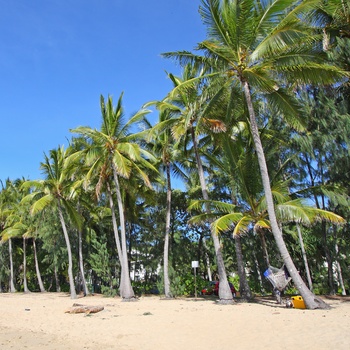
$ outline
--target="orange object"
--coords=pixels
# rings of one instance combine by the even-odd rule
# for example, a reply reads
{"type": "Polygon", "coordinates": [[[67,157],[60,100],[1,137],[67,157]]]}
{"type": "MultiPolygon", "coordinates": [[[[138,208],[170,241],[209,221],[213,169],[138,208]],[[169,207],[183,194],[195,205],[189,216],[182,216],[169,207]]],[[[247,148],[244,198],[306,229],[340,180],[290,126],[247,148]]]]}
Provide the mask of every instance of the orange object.
{"type": "Polygon", "coordinates": [[[306,308],[303,298],[300,296],[295,296],[290,299],[292,299],[293,307],[299,309],[306,309],[306,308]]]}

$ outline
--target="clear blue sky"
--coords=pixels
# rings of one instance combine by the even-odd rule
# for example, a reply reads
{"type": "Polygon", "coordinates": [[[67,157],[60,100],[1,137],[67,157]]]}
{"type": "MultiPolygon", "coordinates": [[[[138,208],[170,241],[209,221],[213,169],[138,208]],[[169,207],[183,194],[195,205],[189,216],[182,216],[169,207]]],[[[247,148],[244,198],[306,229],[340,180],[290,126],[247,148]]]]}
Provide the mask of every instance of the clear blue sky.
{"type": "Polygon", "coordinates": [[[37,179],[41,177],[39,167],[45,153],[67,142],[71,137],[69,130],[80,125],[98,127],[100,120],[99,96],[113,95],[115,102],[123,90],[126,118],[136,111],[147,101],[163,98],[171,88],[171,83],[166,77],[165,71],[179,74],[179,69],[173,62],[161,58],[160,54],[167,51],[192,50],[197,43],[205,39],[205,28],[198,13],[200,0],[63,0],[0,0],[1,9],[0,16],[0,117],[1,125],[0,148],[0,180],[22,178],[37,179]]]}

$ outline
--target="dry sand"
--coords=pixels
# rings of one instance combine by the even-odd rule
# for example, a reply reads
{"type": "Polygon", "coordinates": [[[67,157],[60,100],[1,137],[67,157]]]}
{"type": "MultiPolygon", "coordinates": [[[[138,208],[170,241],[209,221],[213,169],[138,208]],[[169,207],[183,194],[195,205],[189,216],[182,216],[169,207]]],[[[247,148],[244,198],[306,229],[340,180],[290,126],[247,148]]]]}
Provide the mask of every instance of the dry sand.
{"type": "Polygon", "coordinates": [[[163,300],[159,297],[142,297],[136,302],[123,302],[118,298],[106,298],[102,296],[94,296],[73,300],[65,293],[25,294],[0,294],[0,349],[77,349],[164,350],[181,349],[191,350],[220,349],[316,349],[350,349],[350,301],[343,298],[327,299],[332,308],[328,310],[311,310],[290,309],[276,305],[274,301],[266,299],[259,299],[254,303],[236,303],[235,305],[223,306],[216,304],[212,297],[192,299],[163,300]],[[75,303],[87,305],[104,306],[104,310],[94,314],[73,314],[65,313],[75,303]]]}

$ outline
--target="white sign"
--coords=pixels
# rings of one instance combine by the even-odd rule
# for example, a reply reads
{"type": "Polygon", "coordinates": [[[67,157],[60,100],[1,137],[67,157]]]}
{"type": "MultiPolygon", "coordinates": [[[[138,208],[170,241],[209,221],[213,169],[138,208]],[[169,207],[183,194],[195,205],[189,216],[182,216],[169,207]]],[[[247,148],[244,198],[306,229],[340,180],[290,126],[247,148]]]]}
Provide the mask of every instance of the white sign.
{"type": "Polygon", "coordinates": [[[199,266],[199,262],[197,261],[192,261],[192,268],[198,268],[199,266]]]}

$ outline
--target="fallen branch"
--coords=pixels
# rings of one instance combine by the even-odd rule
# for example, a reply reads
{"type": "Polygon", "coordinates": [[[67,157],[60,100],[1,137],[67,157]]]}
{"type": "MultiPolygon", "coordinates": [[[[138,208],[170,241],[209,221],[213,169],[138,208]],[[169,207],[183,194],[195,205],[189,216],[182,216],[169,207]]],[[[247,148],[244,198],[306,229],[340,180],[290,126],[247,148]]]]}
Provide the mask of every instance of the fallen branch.
{"type": "Polygon", "coordinates": [[[102,306],[90,306],[78,304],[73,304],[73,307],[72,307],[64,312],[67,313],[73,314],[80,313],[85,313],[87,314],[100,312],[100,311],[104,310],[104,307],[102,306]]]}

